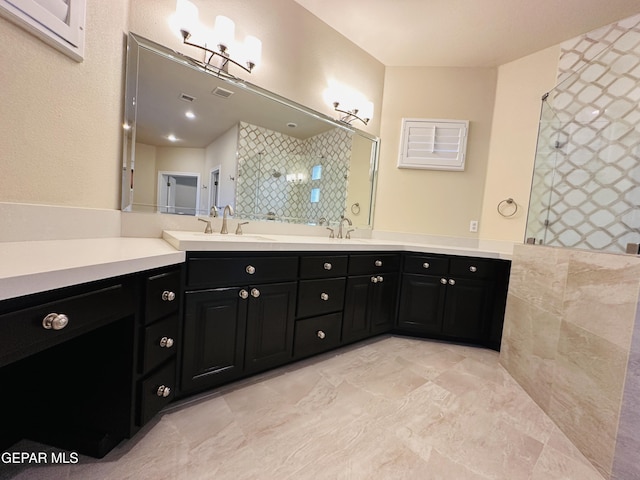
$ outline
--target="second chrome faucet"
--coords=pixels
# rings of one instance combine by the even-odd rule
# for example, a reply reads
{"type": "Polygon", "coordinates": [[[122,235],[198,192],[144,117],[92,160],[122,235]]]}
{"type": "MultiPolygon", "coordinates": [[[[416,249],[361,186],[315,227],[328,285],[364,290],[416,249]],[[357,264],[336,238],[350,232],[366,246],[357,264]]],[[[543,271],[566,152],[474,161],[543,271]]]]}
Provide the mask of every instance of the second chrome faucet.
{"type": "Polygon", "coordinates": [[[234,211],[231,205],[226,205],[223,212],[223,219],[222,223],[221,234],[228,234],[227,219],[227,215],[234,215],[234,211]]]}

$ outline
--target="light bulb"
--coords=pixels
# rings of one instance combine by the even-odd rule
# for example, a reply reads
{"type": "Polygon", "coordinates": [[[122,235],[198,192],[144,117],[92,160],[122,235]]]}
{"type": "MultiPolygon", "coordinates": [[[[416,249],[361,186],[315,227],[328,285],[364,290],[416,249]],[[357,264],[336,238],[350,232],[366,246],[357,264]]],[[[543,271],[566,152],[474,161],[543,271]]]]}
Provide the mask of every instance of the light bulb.
{"type": "Polygon", "coordinates": [[[235,31],[235,25],[232,20],[225,16],[217,16],[215,21],[214,28],[214,32],[217,44],[223,49],[229,49],[233,46],[235,31]]]}
{"type": "Polygon", "coordinates": [[[262,45],[260,40],[254,36],[249,35],[245,39],[244,46],[246,58],[247,63],[254,66],[259,65],[261,59],[262,45]]]}
{"type": "Polygon", "coordinates": [[[176,30],[183,30],[190,33],[194,31],[198,21],[198,8],[191,2],[187,0],[177,0],[176,5],[176,9],[172,21],[176,30]]]}

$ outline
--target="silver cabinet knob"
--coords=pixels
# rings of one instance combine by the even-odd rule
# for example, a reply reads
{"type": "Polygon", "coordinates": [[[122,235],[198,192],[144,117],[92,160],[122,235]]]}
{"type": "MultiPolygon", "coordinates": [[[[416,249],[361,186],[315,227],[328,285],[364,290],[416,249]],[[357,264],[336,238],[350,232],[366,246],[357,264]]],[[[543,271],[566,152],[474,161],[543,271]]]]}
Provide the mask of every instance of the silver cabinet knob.
{"type": "Polygon", "coordinates": [[[323,268],[326,270],[331,270],[332,268],[332,264],[328,262],[326,262],[325,264],[324,262],[323,268]]]}
{"type": "Polygon", "coordinates": [[[239,293],[239,297],[243,299],[247,299],[249,295],[248,291],[244,289],[241,289],[239,293]]]}
{"type": "Polygon", "coordinates": [[[426,269],[430,268],[430,264],[428,262],[424,262],[422,265],[423,268],[426,269]]]}
{"type": "Polygon", "coordinates": [[[257,288],[253,288],[252,290],[251,288],[251,296],[255,298],[258,298],[260,296],[260,292],[257,288]]]}
{"type": "Polygon", "coordinates": [[[326,335],[324,331],[320,330],[319,329],[316,333],[317,337],[322,340],[323,339],[325,339],[326,335]]]}
{"type": "Polygon", "coordinates": [[[454,279],[449,279],[448,283],[453,286],[456,283],[454,279]]]}
{"type": "Polygon", "coordinates": [[[377,267],[381,267],[383,264],[384,263],[380,260],[376,260],[374,263],[375,266],[377,267]]]}
{"type": "Polygon", "coordinates": [[[164,336],[160,340],[159,344],[161,348],[171,348],[174,344],[174,340],[173,338],[164,336]]]}
{"type": "Polygon", "coordinates": [[[248,274],[252,275],[254,274],[256,270],[254,266],[250,265],[248,265],[245,270],[248,274]]]}
{"type": "Polygon", "coordinates": [[[161,297],[163,301],[174,301],[176,297],[176,294],[172,291],[163,291],[162,296],[163,297],[161,297]]]}
{"type": "Polygon", "coordinates": [[[159,386],[155,394],[159,397],[164,397],[164,398],[168,397],[171,393],[171,388],[167,386],[163,385],[159,386]]]}
{"type": "Polygon", "coordinates": [[[51,313],[46,315],[42,321],[43,328],[47,329],[60,330],[64,328],[68,325],[69,321],[68,317],[64,314],[51,313]]]}
{"type": "Polygon", "coordinates": [[[440,283],[444,285],[448,284],[447,283],[447,279],[443,278],[441,278],[440,283]]]}
{"type": "Polygon", "coordinates": [[[477,272],[477,267],[473,266],[470,266],[469,268],[470,272],[474,273],[477,272]]]}
{"type": "Polygon", "coordinates": [[[382,276],[378,276],[376,277],[378,282],[378,283],[382,283],[384,279],[382,276]]]}
{"type": "Polygon", "coordinates": [[[370,281],[372,282],[370,283],[376,283],[378,282],[378,278],[376,276],[372,276],[374,277],[371,277],[370,281]]]}
{"type": "Polygon", "coordinates": [[[329,295],[328,294],[323,292],[324,293],[321,293],[320,297],[323,301],[327,301],[329,299],[329,295]]]}

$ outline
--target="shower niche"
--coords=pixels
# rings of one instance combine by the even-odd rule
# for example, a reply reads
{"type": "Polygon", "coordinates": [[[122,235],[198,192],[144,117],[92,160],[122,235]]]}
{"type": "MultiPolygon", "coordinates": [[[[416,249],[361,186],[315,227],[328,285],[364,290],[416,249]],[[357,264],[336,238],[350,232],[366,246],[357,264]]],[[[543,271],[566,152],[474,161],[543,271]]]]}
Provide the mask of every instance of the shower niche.
{"type": "Polygon", "coordinates": [[[526,232],[526,242],[624,254],[628,243],[640,243],[640,14],[564,43],[561,48],[557,86],[543,96],[526,232]]]}

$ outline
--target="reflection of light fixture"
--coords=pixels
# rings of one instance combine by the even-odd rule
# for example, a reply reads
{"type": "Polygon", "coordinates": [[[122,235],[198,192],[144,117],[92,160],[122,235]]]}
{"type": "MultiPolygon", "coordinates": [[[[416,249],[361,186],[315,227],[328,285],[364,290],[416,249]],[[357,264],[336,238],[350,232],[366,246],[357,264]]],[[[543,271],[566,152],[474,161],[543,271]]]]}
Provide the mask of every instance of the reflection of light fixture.
{"type": "Polygon", "coordinates": [[[190,119],[195,119],[195,115],[192,111],[189,111],[185,112],[185,117],[189,118],[190,119]]]}
{"type": "MultiPolygon", "coordinates": [[[[348,110],[344,110],[339,108],[339,102],[335,101],[333,104],[335,111],[345,114],[344,116],[340,118],[340,121],[351,124],[350,123],[357,119],[367,125],[370,119],[370,116],[365,117],[363,113],[363,118],[358,115],[359,109],[355,108],[348,110]]],[[[372,110],[372,104],[371,107],[372,110]]]]}
{"type": "Polygon", "coordinates": [[[176,135],[171,134],[170,133],[167,137],[168,140],[172,142],[176,142],[178,139],[174,136],[176,135]]]}
{"type": "Polygon", "coordinates": [[[217,16],[212,34],[212,44],[217,45],[218,51],[208,48],[206,42],[202,45],[188,41],[193,35],[200,34],[203,29],[199,27],[197,6],[187,0],[177,0],[175,13],[171,21],[173,28],[179,29],[184,44],[198,48],[205,51],[204,61],[198,63],[206,69],[212,68],[221,72],[228,73],[229,62],[250,73],[256,65],[260,62],[262,46],[261,41],[253,36],[247,36],[243,45],[236,43],[234,38],[235,26],[232,20],[224,16],[217,16]],[[219,57],[219,65],[211,64],[215,57],[219,57]],[[230,55],[231,50],[236,54],[236,58],[242,58],[234,60],[230,55]]]}

